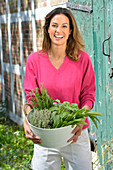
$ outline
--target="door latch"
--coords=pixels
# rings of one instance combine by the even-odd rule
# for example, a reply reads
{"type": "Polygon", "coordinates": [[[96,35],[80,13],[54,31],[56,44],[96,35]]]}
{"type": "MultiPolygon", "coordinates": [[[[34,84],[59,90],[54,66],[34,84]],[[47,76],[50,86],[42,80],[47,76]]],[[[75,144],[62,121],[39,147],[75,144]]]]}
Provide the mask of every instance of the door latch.
{"type": "Polygon", "coordinates": [[[112,78],[113,77],[113,67],[112,69],[111,67],[112,71],[110,74],[109,72],[109,77],[112,78]]]}
{"type": "Polygon", "coordinates": [[[104,48],[104,43],[110,39],[111,37],[110,35],[107,39],[103,40],[102,45],[102,51],[105,56],[109,56],[108,57],[109,62],[111,62],[110,55],[110,51],[109,49],[109,54],[106,54],[104,48]]]}
{"type": "Polygon", "coordinates": [[[103,55],[108,56],[108,60],[110,64],[111,63],[110,52],[110,41],[109,41],[111,37],[111,34],[110,27],[108,27],[107,36],[109,38],[104,39],[102,43],[102,49],[103,55]],[[105,52],[104,45],[107,40],[109,44],[109,53],[107,55],[105,52]]]}

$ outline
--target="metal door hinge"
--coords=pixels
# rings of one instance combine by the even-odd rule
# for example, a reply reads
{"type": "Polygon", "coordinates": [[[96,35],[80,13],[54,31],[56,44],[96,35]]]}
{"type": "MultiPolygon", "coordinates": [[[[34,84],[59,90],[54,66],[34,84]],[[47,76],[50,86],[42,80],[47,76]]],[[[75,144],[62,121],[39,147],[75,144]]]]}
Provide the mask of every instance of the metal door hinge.
{"type": "Polygon", "coordinates": [[[66,4],[67,8],[69,8],[73,10],[76,10],[84,12],[92,13],[93,11],[92,7],[90,6],[86,6],[79,4],[77,4],[73,2],[67,2],[66,4]]]}

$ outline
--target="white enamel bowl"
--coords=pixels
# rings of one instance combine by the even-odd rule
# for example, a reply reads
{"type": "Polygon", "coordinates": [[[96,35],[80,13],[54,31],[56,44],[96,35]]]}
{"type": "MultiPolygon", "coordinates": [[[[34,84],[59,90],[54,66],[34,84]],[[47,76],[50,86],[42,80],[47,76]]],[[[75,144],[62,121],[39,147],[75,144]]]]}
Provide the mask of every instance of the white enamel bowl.
{"type": "Polygon", "coordinates": [[[67,140],[71,138],[73,136],[72,131],[75,127],[76,126],[75,124],[72,128],[72,125],[71,125],[64,127],[51,129],[39,128],[30,124],[29,121],[29,114],[30,114],[34,111],[32,110],[28,113],[27,118],[27,120],[29,124],[31,129],[35,135],[40,137],[42,141],[41,146],[47,147],[50,148],[58,148],[66,146],[72,142],[67,142],[67,140]]]}

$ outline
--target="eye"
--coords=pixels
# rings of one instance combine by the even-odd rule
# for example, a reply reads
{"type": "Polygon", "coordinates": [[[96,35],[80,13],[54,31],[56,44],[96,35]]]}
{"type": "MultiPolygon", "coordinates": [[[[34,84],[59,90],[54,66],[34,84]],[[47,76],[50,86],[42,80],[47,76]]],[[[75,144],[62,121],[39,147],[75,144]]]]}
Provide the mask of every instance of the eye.
{"type": "Polygon", "coordinates": [[[52,27],[57,27],[57,25],[53,24],[52,23],[52,27]]]}
{"type": "Polygon", "coordinates": [[[67,28],[67,25],[63,25],[63,28],[67,28]]]}

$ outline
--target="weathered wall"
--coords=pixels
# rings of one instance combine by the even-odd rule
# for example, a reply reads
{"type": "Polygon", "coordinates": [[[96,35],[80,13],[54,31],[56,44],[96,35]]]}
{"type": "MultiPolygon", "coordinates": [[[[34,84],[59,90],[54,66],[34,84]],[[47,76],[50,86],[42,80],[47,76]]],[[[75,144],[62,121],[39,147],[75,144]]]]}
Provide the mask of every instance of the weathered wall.
{"type": "Polygon", "coordinates": [[[46,14],[54,8],[60,5],[66,7],[66,4],[67,0],[26,0],[21,1],[19,0],[1,0],[0,3],[0,43],[1,41],[0,48],[0,100],[4,100],[7,99],[8,101],[8,106],[10,113],[10,117],[15,121],[21,124],[23,120],[24,116],[22,112],[22,104],[23,104],[25,100],[25,96],[23,88],[24,82],[24,74],[26,63],[27,57],[34,51],[41,49],[42,42],[43,36],[43,32],[42,28],[44,24],[44,18],[46,14]]]}

